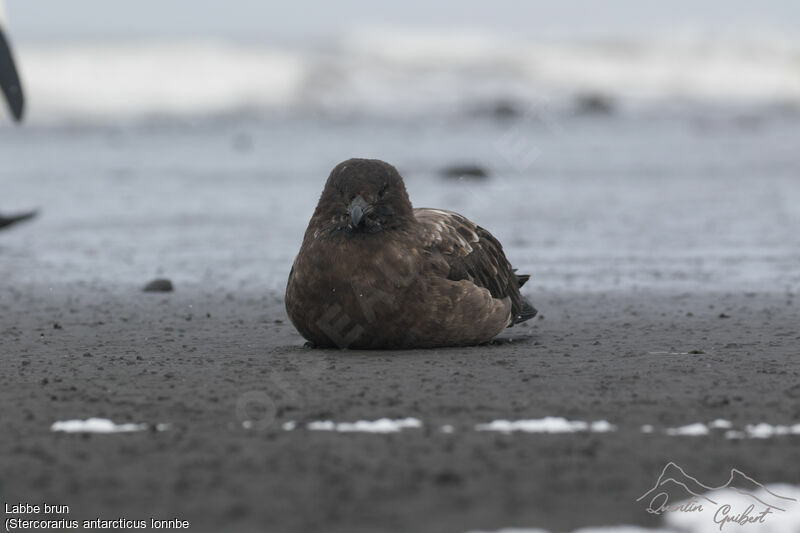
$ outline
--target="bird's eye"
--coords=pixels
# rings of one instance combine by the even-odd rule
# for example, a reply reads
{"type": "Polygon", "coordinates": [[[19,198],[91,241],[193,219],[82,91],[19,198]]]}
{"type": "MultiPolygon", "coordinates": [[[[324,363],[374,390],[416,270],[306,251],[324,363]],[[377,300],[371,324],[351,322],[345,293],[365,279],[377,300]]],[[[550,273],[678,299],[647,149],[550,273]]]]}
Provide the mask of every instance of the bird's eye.
{"type": "Polygon", "coordinates": [[[378,192],[378,197],[380,198],[384,197],[386,193],[388,190],[388,184],[384,184],[378,192]]]}

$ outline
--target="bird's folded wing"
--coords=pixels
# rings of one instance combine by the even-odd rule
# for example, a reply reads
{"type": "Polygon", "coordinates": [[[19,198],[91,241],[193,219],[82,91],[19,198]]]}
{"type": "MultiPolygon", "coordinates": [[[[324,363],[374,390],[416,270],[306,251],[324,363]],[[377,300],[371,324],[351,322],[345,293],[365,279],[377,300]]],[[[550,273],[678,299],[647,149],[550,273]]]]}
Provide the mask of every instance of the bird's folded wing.
{"type": "Polygon", "coordinates": [[[505,256],[500,243],[487,231],[459,214],[446,210],[418,208],[414,210],[415,218],[425,227],[424,245],[426,249],[439,252],[449,267],[448,279],[455,281],[469,280],[481,287],[488,289],[494,298],[503,298],[518,295],[514,271],[505,256]]]}

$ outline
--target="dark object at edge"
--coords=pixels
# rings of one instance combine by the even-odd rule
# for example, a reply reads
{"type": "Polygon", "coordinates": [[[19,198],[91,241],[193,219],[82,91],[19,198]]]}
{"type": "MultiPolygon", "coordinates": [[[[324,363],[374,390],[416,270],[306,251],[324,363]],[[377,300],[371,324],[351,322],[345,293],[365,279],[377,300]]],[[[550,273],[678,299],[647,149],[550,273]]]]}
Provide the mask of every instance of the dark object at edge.
{"type": "Polygon", "coordinates": [[[11,47],[3,31],[2,27],[0,27],[0,88],[5,95],[10,110],[14,118],[17,122],[21,121],[23,116],[25,103],[22,87],[13,58],[11,47]]]}
{"type": "Polygon", "coordinates": [[[37,214],[36,210],[31,212],[29,212],[17,215],[7,216],[0,215],[0,229],[5,228],[14,224],[34,218],[37,214]]]}

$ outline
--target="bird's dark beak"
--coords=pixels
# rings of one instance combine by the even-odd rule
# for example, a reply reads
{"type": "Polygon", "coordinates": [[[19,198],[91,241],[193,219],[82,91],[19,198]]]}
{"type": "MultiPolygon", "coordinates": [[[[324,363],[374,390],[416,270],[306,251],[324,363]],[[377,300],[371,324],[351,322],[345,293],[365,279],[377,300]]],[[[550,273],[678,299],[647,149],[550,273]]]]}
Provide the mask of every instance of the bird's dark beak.
{"type": "Polygon", "coordinates": [[[359,227],[363,221],[369,206],[360,194],[349,204],[348,210],[351,217],[351,223],[352,227],[359,227]]]}

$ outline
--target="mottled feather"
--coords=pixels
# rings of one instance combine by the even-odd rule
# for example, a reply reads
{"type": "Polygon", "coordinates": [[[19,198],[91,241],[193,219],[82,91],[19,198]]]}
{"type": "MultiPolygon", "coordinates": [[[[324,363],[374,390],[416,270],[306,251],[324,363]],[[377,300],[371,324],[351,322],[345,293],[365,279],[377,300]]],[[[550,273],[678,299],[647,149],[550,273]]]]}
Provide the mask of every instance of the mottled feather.
{"type": "Polygon", "coordinates": [[[511,298],[513,323],[518,323],[529,319],[536,315],[536,309],[523,299],[519,291],[520,287],[529,279],[528,275],[518,276],[506,258],[500,243],[491,233],[459,214],[448,210],[425,208],[414,208],[414,214],[425,230],[424,243],[427,249],[440,252],[449,266],[448,279],[453,281],[468,280],[481,287],[488,289],[494,298],[511,298]]]}

